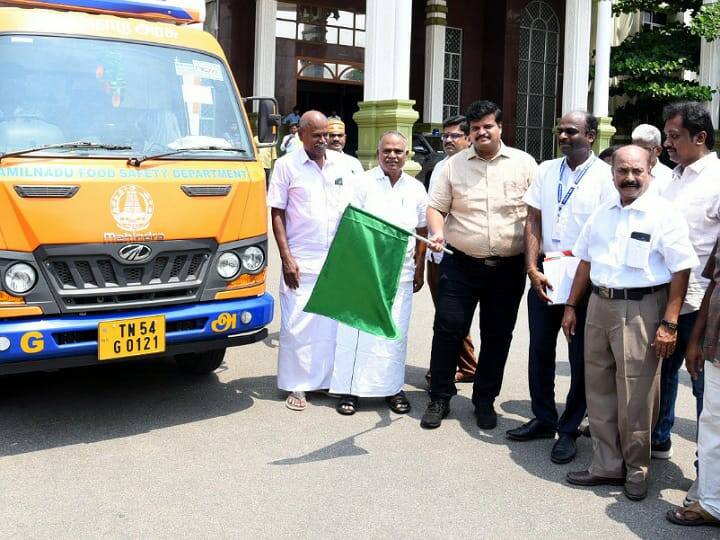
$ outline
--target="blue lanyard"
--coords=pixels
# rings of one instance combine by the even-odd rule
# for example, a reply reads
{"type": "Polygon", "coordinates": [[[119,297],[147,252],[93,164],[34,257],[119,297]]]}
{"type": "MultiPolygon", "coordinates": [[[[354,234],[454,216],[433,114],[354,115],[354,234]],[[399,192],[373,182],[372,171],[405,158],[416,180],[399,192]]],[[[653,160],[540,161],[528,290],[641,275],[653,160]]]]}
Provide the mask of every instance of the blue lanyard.
{"type": "Polygon", "coordinates": [[[562,210],[569,200],[572,195],[575,191],[578,185],[588,171],[594,163],[596,158],[594,156],[592,161],[579,172],[574,180],[574,184],[563,197],[563,184],[562,180],[566,167],[567,159],[564,159],[561,164],[558,182],[557,200],[558,204],[558,217],[562,210]]]}

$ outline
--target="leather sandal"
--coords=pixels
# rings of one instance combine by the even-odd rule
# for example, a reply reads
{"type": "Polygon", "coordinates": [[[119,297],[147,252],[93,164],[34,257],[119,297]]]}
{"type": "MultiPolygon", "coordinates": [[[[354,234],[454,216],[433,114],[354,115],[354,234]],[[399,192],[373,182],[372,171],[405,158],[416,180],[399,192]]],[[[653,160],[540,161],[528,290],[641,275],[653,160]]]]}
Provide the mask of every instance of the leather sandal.
{"type": "Polygon", "coordinates": [[[336,405],[336,410],[339,414],[348,416],[355,414],[358,404],[359,400],[358,396],[346,395],[341,396],[336,405]]]}
{"type": "Polygon", "coordinates": [[[396,394],[385,398],[387,404],[392,411],[398,414],[405,414],[409,412],[411,408],[410,402],[408,400],[404,392],[401,391],[396,394]]]}
{"type": "Polygon", "coordinates": [[[707,512],[698,502],[696,502],[688,507],[681,507],[668,511],[666,515],[667,519],[673,523],[684,526],[707,526],[720,527],[720,521],[712,515],[707,512]]]}

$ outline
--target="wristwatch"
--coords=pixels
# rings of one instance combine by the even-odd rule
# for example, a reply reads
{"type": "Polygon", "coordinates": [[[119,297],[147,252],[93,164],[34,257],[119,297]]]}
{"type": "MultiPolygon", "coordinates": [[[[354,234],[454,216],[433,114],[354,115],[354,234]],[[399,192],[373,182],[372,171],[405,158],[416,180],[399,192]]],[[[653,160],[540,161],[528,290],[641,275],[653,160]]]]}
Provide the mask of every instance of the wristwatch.
{"type": "Polygon", "coordinates": [[[678,328],[678,324],[676,323],[671,322],[665,319],[661,319],[660,325],[664,326],[669,330],[672,332],[676,332],[678,328]]]}

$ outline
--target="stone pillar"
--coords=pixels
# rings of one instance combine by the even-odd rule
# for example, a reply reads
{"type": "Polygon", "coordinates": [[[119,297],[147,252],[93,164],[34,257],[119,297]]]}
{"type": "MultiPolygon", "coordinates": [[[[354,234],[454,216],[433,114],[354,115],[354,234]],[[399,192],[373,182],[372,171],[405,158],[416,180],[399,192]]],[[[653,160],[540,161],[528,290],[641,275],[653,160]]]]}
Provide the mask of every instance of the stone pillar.
{"type": "Polygon", "coordinates": [[[591,20],[592,16],[591,0],[566,0],[564,43],[564,56],[562,102],[562,114],[574,110],[588,110],[588,96],[590,53],[591,20]]]}
{"type": "MultiPolygon", "coordinates": [[[[717,136],[718,132],[720,119],[719,120],[720,108],[720,39],[716,39],[711,42],[703,39],[701,45],[699,76],[699,81],[701,85],[708,86],[716,91],[708,105],[709,110],[717,136]]],[[[718,0],[704,0],[704,4],[709,4],[714,3],[718,0]]],[[[717,141],[716,146],[720,145],[720,141],[717,141]]]]}
{"type": "MultiPolygon", "coordinates": [[[[394,130],[401,132],[407,137],[410,150],[412,145],[412,128],[420,115],[412,108],[416,101],[409,99],[410,47],[412,4],[411,0],[395,0],[391,2],[384,0],[366,0],[366,38],[364,84],[364,101],[358,104],[359,110],[353,117],[359,128],[359,146],[357,154],[363,166],[367,168],[375,165],[378,139],[385,131],[394,130]]],[[[421,166],[409,159],[405,168],[411,175],[419,172],[421,166]]]]}
{"type": "Polygon", "coordinates": [[[277,0],[256,0],[255,47],[253,90],[255,96],[274,96],[275,92],[276,35],[276,22],[277,0]]]}
{"type": "Polygon", "coordinates": [[[594,84],[593,113],[599,120],[598,132],[594,145],[594,149],[597,154],[609,146],[616,130],[611,123],[612,119],[608,115],[610,76],[610,58],[613,28],[612,23],[612,0],[597,0],[597,9],[594,84]]]}
{"type": "Polygon", "coordinates": [[[423,121],[423,131],[430,131],[434,128],[441,128],[443,119],[444,66],[445,52],[445,30],[447,22],[447,0],[427,0],[425,24],[426,43],[425,48],[425,75],[423,121]]]}

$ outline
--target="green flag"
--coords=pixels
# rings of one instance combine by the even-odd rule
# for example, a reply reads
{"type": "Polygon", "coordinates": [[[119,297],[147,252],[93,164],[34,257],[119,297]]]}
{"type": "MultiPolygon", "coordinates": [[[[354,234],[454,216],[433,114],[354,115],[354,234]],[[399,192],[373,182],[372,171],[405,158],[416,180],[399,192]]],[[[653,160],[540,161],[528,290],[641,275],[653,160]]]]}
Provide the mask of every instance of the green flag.
{"type": "Polygon", "coordinates": [[[406,255],[409,233],[400,228],[349,204],[343,214],[326,260],[304,311],[323,315],[362,331],[390,339],[396,339],[400,337],[391,315],[392,306],[397,292],[400,275],[406,255]]]}

